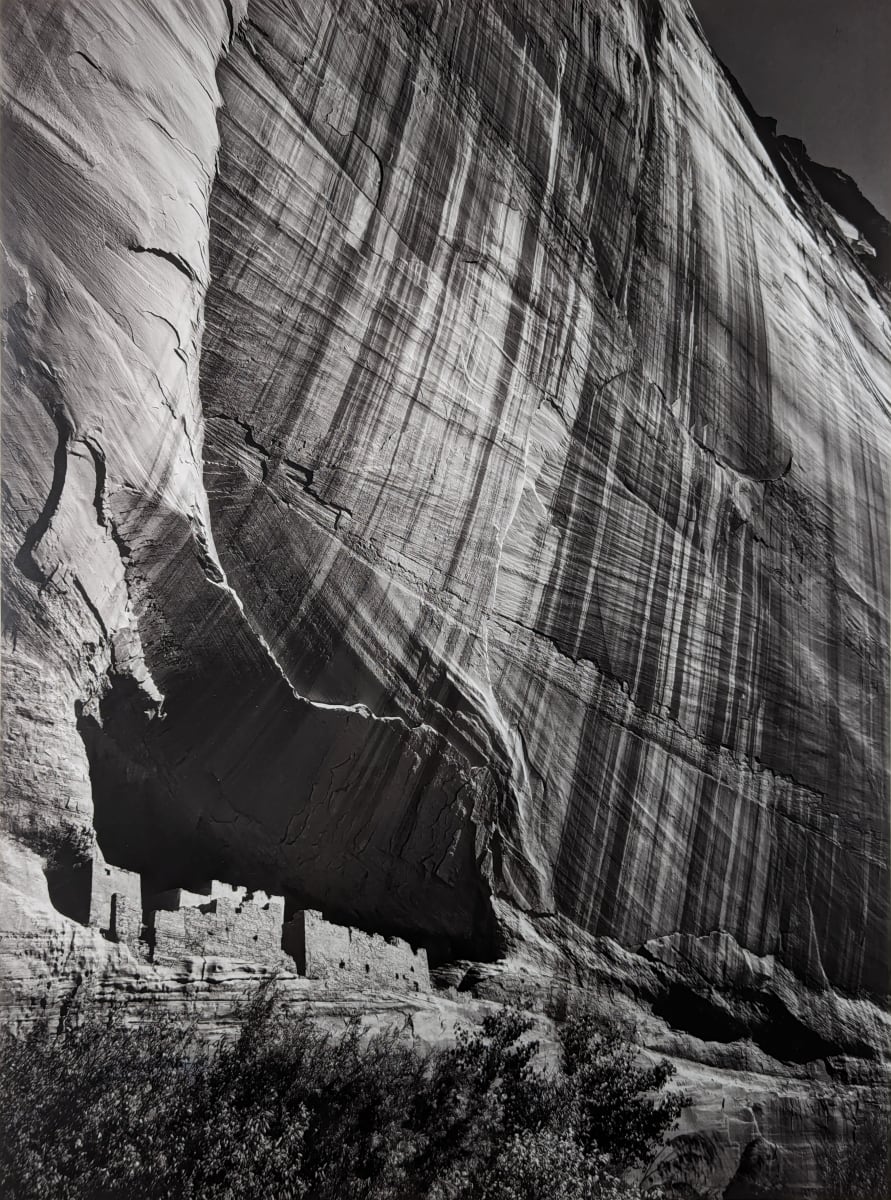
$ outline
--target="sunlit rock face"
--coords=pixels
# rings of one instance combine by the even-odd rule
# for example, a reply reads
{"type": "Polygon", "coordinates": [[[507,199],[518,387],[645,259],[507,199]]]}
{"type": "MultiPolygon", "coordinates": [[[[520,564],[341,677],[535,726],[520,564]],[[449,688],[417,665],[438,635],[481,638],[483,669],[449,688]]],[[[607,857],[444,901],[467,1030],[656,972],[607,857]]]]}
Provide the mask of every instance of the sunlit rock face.
{"type": "Polygon", "coordinates": [[[724,930],[758,954],[774,954],[812,983],[883,989],[886,765],[888,309],[819,213],[789,192],[682,4],[280,5],[256,2],[219,74],[221,150],[211,204],[211,274],[201,366],[205,478],[213,534],[229,582],[296,691],[314,703],[366,705],[374,716],[328,715],[324,740],[302,729],[288,743],[314,767],[287,773],[242,738],[234,752],[251,781],[227,779],[265,826],[237,829],[260,850],[269,827],[283,882],[307,881],[321,866],[332,901],[382,908],[393,921],[469,935],[466,895],[477,875],[503,909],[559,914],[584,930],[632,945],[666,933],[724,930]],[[461,859],[450,848],[470,821],[474,848],[461,859]],[[375,895],[383,871],[397,889],[375,895]]]}
{"type": "MultiPolygon", "coordinates": [[[[574,963],[603,937],[630,949],[693,939],[701,978],[724,987],[727,945],[775,964],[813,990],[886,991],[888,656],[889,305],[881,282],[862,265],[874,228],[856,228],[805,179],[788,147],[757,131],[682,0],[290,3],[49,4],[9,5],[4,110],[5,201],[5,807],[16,930],[35,875],[25,864],[75,861],[96,831],[107,859],[174,887],[204,874],[278,892],[356,924],[421,940],[436,956],[574,963]]],[[[34,892],[34,928],[53,918],[34,892]]]]}

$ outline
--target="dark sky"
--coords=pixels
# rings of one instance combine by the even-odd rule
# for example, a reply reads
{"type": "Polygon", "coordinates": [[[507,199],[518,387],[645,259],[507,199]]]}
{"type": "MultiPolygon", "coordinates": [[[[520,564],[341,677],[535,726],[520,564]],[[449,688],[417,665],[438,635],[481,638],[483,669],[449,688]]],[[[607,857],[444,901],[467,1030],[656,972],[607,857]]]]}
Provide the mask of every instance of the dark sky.
{"type": "Polygon", "coordinates": [[[855,179],[863,192],[886,216],[891,217],[891,0],[691,0],[714,49],[736,77],[758,113],[778,118],[780,132],[803,139],[814,160],[844,170],[855,179]]]}

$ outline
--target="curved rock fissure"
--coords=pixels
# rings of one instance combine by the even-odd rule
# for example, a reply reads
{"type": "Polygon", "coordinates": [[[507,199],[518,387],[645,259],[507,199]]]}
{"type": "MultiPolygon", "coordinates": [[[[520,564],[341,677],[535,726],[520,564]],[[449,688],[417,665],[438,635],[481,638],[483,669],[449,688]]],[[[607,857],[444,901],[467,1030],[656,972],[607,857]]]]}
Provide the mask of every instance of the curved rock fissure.
{"type": "Polygon", "coordinates": [[[198,274],[184,256],[173,251],[156,247],[143,246],[136,243],[131,243],[128,248],[135,253],[152,255],[170,263],[193,284],[197,284],[199,280],[198,274]]]}
{"type": "Polygon", "coordinates": [[[52,482],[41,512],[27,532],[20,548],[15,557],[15,562],[20,571],[31,581],[42,585],[47,583],[47,576],[34,559],[34,552],[47,531],[58,508],[65,486],[68,464],[69,445],[74,433],[71,422],[60,409],[56,408],[49,411],[57,432],[57,443],[54,455],[52,482]]]}
{"type": "Polygon", "coordinates": [[[233,423],[243,431],[246,446],[261,456],[264,480],[280,467],[285,467],[297,474],[301,490],[321,507],[335,514],[334,531],[338,530],[342,517],[346,515],[352,518],[353,512],[349,507],[331,503],[322,496],[314,484],[315,470],[289,458],[279,451],[267,448],[257,441],[253,428],[249,423],[233,415],[213,410],[204,410],[204,420],[223,420],[233,423]]]}

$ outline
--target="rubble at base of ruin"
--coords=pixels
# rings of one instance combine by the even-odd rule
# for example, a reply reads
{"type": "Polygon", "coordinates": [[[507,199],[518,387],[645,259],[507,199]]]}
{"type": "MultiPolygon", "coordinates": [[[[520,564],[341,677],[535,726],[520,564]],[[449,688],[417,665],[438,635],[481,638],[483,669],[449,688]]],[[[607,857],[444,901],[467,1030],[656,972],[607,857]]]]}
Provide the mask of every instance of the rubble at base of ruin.
{"type": "Polygon", "coordinates": [[[388,938],[329,922],[316,910],[298,910],[285,922],[285,898],[213,880],[197,890],[175,889],[143,896],[141,875],[107,863],[97,850],[91,860],[53,881],[54,901],[65,915],[100,930],[108,939],[125,944],[135,953],[157,963],[174,961],[186,955],[200,957],[216,956],[294,970],[312,979],[335,981],[351,987],[371,986],[410,991],[428,991],[431,987],[426,951],[397,938],[388,938]]]}

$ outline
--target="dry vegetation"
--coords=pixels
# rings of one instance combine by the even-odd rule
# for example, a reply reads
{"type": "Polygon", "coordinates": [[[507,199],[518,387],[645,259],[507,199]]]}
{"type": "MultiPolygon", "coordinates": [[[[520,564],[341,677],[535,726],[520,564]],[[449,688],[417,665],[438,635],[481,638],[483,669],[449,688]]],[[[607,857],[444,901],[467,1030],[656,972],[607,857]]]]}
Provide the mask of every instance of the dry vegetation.
{"type": "Polygon", "coordinates": [[[536,1066],[537,1045],[528,1038],[529,1019],[509,1009],[488,1017],[480,1029],[462,1031],[453,1046],[422,1056],[390,1035],[363,1036],[356,1026],[337,1038],[318,1030],[309,1019],[284,1015],[269,992],[260,994],[242,1013],[237,1038],[211,1048],[199,1042],[193,1027],[160,1018],[130,1029],[117,1016],[87,1011],[55,1031],[43,1027],[20,1041],[7,1035],[0,1045],[0,1190],[3,1197],[93,1200],[101,1198],[337,1200],[631,1200],[639,1193],[621,1179],[627,1168],[649,1164],[686,1099],[666,1087],[673,1072],[668,1062],[642,1068],[626,1035],[583,1014],[563,1025],[561,1070],[549,1073],[536,1066]]]}

